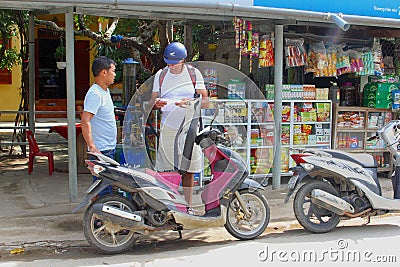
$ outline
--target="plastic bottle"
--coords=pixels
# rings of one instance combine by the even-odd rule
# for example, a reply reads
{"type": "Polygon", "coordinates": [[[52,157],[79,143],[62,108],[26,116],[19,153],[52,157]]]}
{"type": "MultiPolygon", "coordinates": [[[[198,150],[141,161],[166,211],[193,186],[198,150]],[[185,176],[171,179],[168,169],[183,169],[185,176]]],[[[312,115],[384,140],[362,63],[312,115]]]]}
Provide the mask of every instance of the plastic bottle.
{"type": "Polygon", "coordinates": [[[332,85],[329,89],[329,100],[333,101],[332,102],[332,104],[340,103],[340,89],[336,82],[332,82],[331,81],[332,85]]]}
{"type": "Polygon", "coordinates": [[[356,101],[356,92],[355,88],[352,84],[351,82],[345,82],[341,87],[341,91],[340,95],[342,104],[344,106],[354,106],[356,101]]]}
{"type": "Polygon", "coordinates": [[[346,134],[346,144],[345,148],[350,148],[351,146],[351,141],[350,132],[346,134]]]}

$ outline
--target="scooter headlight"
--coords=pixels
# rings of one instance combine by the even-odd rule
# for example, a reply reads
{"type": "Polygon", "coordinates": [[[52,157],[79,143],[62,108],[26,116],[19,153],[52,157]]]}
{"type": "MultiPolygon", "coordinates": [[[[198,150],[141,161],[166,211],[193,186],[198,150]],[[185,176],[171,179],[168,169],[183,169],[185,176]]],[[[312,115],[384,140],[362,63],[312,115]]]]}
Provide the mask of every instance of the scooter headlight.
{"type": "Polygon", "coordinates": [[[309,172],[313,170],[314,169],[314,165],[309,163],[300,163],[300,164],[303,168],[305,171],[309,172]]]}

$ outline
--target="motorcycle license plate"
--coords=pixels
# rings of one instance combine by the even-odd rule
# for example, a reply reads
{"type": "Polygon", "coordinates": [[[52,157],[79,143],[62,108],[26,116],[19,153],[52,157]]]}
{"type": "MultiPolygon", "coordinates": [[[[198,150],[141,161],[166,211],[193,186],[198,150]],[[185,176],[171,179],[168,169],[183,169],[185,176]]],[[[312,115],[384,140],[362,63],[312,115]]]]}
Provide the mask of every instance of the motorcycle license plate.
{"type": "Polygon", "coordinates": [[[98,179],[96,180],[95,180],[91,186],[86,190],[87,195],[88,194],[94,190],[102,181],[103,180],[98,179]]]}
{"type": "Polygon", "coordinates": [[[300,175],[296,174],[292,176],[289,181],[287,185],[287,189],[289,189],[289,190],[294,188],[299,177],[299,176],[300,175]]]}

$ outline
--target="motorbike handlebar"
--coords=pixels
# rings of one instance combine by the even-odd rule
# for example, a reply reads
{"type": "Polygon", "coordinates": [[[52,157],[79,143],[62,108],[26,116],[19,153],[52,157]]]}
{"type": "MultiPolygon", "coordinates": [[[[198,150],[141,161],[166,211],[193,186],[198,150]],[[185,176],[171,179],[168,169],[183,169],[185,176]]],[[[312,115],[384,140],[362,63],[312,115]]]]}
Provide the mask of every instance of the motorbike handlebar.
{"type": "Polygon", "coordinates": [[[368,138],[367,137],[367,141],[370,141],[375,140],[379,138],[378,135],[373,135],[375,136],[372,136],[368,138]]]}

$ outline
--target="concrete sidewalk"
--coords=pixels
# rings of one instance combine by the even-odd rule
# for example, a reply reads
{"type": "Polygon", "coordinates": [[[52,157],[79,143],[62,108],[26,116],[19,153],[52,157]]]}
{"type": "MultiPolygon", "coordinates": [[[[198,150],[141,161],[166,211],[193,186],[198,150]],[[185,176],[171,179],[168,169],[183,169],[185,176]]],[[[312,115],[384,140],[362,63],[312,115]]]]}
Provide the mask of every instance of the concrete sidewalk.
{"type": "MultiPolygon", "coordinates": [[[[33,247],[60,246],[68,246],[72,244],[87,245],[82,232],[81,222],[82,220],[82,213],[74,214],[70,212],[76,207],[78,203],[71,203],[69,197],[69,183],[67,169],[67,164],[60,164],[55,159],[55,171],[51,177],[47,172],[47,162],[40,162],[34,165],[34,170],[32,175],[28,175],[27,166],[28,159],[11,159],[1,161],[0,182],[0,255],[6,251],[13,248],[26,247],[35,248],[33,247]]],[[[85,190],[90,186],[92,180],[92,176],[86,172],[86,174],[78,174],[78,190],[79,200],[83,198],[85,194],[85,190]]]]}
{"type": "MultiPolygon", "coordinates": [[[[82,224],[83,210],[77,214],[69,213],[79,204],[70,202],[67,167],[67,163],[59,160],[55,151],[55,171],[51,177],[47,173],[47,161],[38,158],[32,174],[28,176],[27,165],[28,159],[7,159],[0,162],[0,245],[0,255],[8,250],[19,247],[52,246],[88,246],[82,231],[82,224]]],[[[283,202],[285,190],[277,191],[268,186],[265,193],[271,207],[271,222],[280,222],[294,219],[290,204],[285,206],[283,202]]],[[[78,173],[78,200],[83,199],[86,190],[92,182],[92,176],[88,173],[78,173]]]]}
{"type": "MultiPolygon", "coordinates": [[[[28,250],[50,248],[55,250],[70,247],[83,247],[88,246],[83,234],[82,225],[83,210],[77,214],[70,213],[79,203],[70,203],[69,193],[68,166],[66,156],[66,150],[61,147],[55,151],[55,171],[51,177],[47,173],[47,160],[43,158],[37,158],[32,175],[28,175],[27,166],[28,159],[10,158],[3,158],[0,163],[0,254],[8,254],[14,249],[22,248],[28,250]]],[[[286,205],[282,202],[287,194],[284,183],[281,190],[272,190],[270,185],[266,188],[265,195],[269,203],[271,211],[271,221],[268,228],[281,230],[296,223],[291,202],[286,205]]],[[[78,199],[82,200],[85,195],[85,190],[91,185],[92,177],[85,169],[78,169],[78,199]]],[[[381,178],[384,195],[391,197],[391,183],[389,179],[381,178]]]]}

